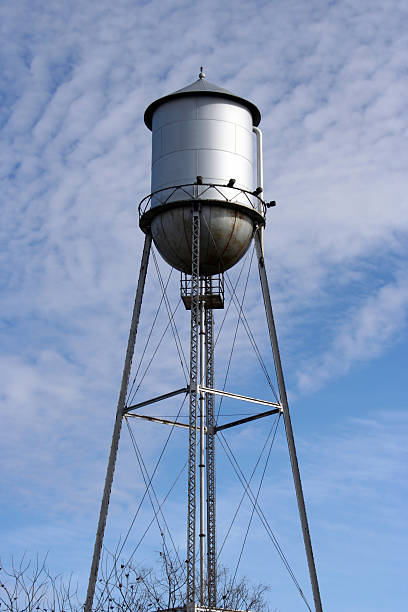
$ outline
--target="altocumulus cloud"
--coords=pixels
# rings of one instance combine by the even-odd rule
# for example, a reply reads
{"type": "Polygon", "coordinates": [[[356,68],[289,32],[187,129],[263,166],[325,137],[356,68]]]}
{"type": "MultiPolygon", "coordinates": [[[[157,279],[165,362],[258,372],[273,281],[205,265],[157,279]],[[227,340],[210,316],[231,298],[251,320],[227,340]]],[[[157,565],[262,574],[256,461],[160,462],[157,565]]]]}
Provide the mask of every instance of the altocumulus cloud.
{"type": "MultiPolygon", "coordinates": [[[[195,79],[200,65],[204,64],[209,79],[255,101],[263,112],[266,196],[279,204],[268,216],[266,247],[280,333],[291,359],[287,366],[294,392],[305,394],[329,384],[331,379],[352,372],[354,363],[378,357],[404,337],[408,300],[406,272],[408,215],[406,191],[406,86],[407,11],[405,2],[283,2],[242,2],[124,1],[91,3],[58,1],[5,3],[0,7],[1,65],[0,77],[2,145],[0,151],[2,210],[0,258],[2,286],[2,412],[8,416],[2,458],[7,471],[3,482],[12,512],[40,507],[50,520],[41,538],[24,518],[33,546],[54,542],[60,525],[80,502],[95,515],[106,444],[121,366],[142,240],[137,221],[137,203],[149,190],[149,135],[141,119],[148,102],[195,79]],[[57,492],[65,500],[51,509],[54,457],[59,458],[57,492]]],[[[248,308],[257,333],[261,335],[259,297],[250,289],[248,308]]],[[[129,499],[134,474],[124,467],[120,481],[121,499],[129,499]]],[[[154,313],[158,282],[154,275],[143,313],[154,313]]],[[[163,385],[171,378],[172,360],[167,353],[163,362],[163,385]]],[[[86,533],[86,518],[75,515],[75,533],[86,533]]],[[[72,558],[77,562],[83,552],[71,541],[72,558]]],[[[120,505],[113,505],[118,517],[122,516],[120,505]]]]}

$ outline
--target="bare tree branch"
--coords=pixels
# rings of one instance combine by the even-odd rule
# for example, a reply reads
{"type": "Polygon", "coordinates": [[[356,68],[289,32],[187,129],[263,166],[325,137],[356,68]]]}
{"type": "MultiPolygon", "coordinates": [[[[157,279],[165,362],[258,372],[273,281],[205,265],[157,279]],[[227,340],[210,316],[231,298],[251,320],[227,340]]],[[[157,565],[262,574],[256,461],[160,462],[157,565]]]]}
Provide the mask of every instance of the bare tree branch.
{"type": "MultiPolygon", "coordinates": [[[[120,561],[115,553],[105,551],[101,561],[94,603],[93,612],[151,612],[185,607],[186,572],[184,564],[177,553],[171,554],[163,541],[163,549],[157,553],[156,568],[148,568],[120,561]]],[[[6,569],[0,562],[0,612],[83,612],[83,603],[78,596],[77,586],[73,582],[72,576],[64,580],[61,575],[53,576],[46,567],[46,558],[42,561],[37,557],[35,562],[28,561],[24,554],[19,562],[11,559],[10,568],[6,569]]],[[[269,612],[265,597],[270,587],[261,584],[251,585],[245,577],[234,580],[228,569],[220,566],[217,577],[219,598],[218,607],[222,609],[258,612],[269,612]]]]}

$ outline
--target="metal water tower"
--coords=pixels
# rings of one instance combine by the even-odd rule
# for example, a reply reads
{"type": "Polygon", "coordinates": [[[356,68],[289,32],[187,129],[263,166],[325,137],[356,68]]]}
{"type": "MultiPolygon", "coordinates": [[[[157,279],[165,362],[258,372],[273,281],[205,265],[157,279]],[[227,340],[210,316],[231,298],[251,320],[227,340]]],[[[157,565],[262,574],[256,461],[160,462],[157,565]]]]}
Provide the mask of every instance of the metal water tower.
{"type": "Polygon", "coordinates": [[[276,202],[265,202],[263,191],[262,134],[258,128],[261,118],[260,111],[253,103],[207,81],[201,67],[198,80],[186,87],[152,102],[145,111],[144,120],[152,135],[152,169],[151,192],[139,205],[140,227],[146,234],[108,464],[84,612],[91,612],[120,435],[122,420],[135,406],[126,406],[126,397],[152,240],[167,264],[181,272],[181,294],[185,307],[191,310],[190,353],[190,381],[188,387],[152,399],[151,403],[178,393],[189,393],[187,516],[187,607],[192,610],[220,610],[216,589],[215,453],[215,439],[218,431],[226,426],[218,427],[214,413],[214,395],[221,395],[254,402],[267,407],[266,411],[243,420],[229,423],[228,427],[275,413],[281,413],[283,417],[299,513],[316,612],[322,612],[322,608],[280,356],[264,259],[263,237],[267,209],[276,202]],[[272,402],[221,391],[214,388],[214,370],[213,309],[224,308],[224,272],[236,264],[254,240],[261,286],[279,393],[279,402],[272,402]],[[196,568],[199,587],[196,593],[196,568]]]}

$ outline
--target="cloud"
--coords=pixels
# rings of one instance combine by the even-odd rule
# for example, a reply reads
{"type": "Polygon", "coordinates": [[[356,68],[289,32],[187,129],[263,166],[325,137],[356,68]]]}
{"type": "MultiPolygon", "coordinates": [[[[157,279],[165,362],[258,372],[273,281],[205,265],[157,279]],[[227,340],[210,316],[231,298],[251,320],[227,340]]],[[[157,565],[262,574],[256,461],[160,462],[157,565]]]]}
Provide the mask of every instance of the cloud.
{"type": "Polygon", "coordinates": [[[393,341],[397,340],[401,330],[405,329],[407,321],[408,291],[408,279],[402,275],[397,281],[384,286],[374,296],[370,295],[355,311],[350,313],[337,328],[331,342],[325,352],[320,355],[313,361],[304,366],[298,374],[298,382],[300,390],[304,392],[316,389],[331,378],[346,374],[354,363],[371,359],[381,354],[393,341]]]}
{"type": "MultiPolygon", "coordinates": [[[[80,514],[96,517],[143,239],[138,227],[137,202],[150,191],[150,134],[141,119],[147,103],[194,80],[203,64],[208,78],[259,104],[263,119],[266,196],[279,204],[267,213],[266,258],[285,368],[294,393],[305,396],[340,377],[352,377],[355,364],[378,357],[405,340],[408,288],[405,270],[408,215],[406,192],[406,10],[404,2],[300,2],[209,2],[120,0],[114,4],[103,1],[96,5],[82,2],[35,4],[29,1],[3,5],[0,18],[2,74],[0,78],[2,145],[0,151],[2,222],[0,226],[0,270],[2,286],[1,407],[6,424],[1,443],[10,522],[16,508],[25,510],[25,533],[35,533],[36,516],[72,515],[76,530],[90,540],[76,549],[76,559],[83,557],[83,546],[91,547],[91,535],[80,514]]],[[[167,334],[160,350],[158,364],[141,389],[144,396],[177,387],[178,359],[167,334]]],[[[119,526],[140,483],[135,476],[125,436],[113,510],[119,526]]],[[[229,385],[244,392],[254,383],[263,392],[262,382],[251,363],[245,335],[239,332],[236,358],[229,385]]],[[[248,290],[247,313],[259,345],[271,362],[255,270],[248,290]]],[[[158,303],[159,285],[151,262],[137,352],[142,348],[158,303]]],[[[216,374],[220,381],[235,331],[231,319],[220,342],[216,374]]],[[[178,322],[183,343],[188,344],[188,313],[180,314],[178,322]]],[[[60,525],[43,535],[54,546],[60,525]]],[[[150,438],[146,452],[152,457],[160,440],[150,438]]],[[[372,457],[372,445],[361,445],[363,457],[372,457]]],[[[381,472],[381,479],[372,486],[382,488],[390,473],[381,472]]],[[[176,303],[179,289],[175,278],[170,298],[176,303]]],[[[163,327],[157,328],[153,342],[158,342],[163,327]]]]}

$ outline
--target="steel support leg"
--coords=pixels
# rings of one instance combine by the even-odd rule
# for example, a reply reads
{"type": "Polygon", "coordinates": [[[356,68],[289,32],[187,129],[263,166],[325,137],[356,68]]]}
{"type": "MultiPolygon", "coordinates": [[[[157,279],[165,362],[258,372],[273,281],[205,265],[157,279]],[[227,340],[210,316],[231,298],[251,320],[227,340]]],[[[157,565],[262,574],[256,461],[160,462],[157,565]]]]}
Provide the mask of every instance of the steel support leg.
{"type": "MultiPolygon", "coordinates": [[[[217,579],[216,556],[216,501],[215,478],[215,436],[214,395],[206,393],[206,416],[207,434],[206,457],[207,481],[207,571],[208,593],[208,608],[217,608],[217,592],[216,583],[217,579]]],[[[214,319],[212,309],[205,309],[206,356],[206,388],[214,388],[214,319]]],[[[207,286],[211,279],[206,279],[207,286]]],[[[209,288],[211,292],[211,285],[209,288]]]]}
{"type": "Polygon", "coordinates": [[[191,282],[191,326],[190,349],[190,389],[189,422],[188,471],[188,497],[187,520],[187,591],[186,595],[187,605],[195,605],[196,601],[195,596],[196,587],[195,582],[196,515],[196,469],[197,447],[197,417],[199,397],[198,384],[199,386],[198,369],[199,343],[200,311],[199,297],[200,289],[199,270],[200,214],[198,205],[194,205],[192,211],[192,259],[191,282]]]}
{"type": "Polygon", "coordinates": [[[294,483],[304,542],[316,612],[323,612],[320,595],[317,576],[312,547],[301,480],[296,451],[286,391],[275,326],[264,259],[263,242],[263,229],[261,226],[255,233],[255,242],[261,286],[274,362],[283,414],[285,428],[294,483]]]}
{"type": "Polygon", "coordinates": [[[92,608],[101,552],[103,541],[114,473],[125,404],[138,326],[145,283],[151,244],[151,235],[146,233],[137,287],[127,348],[117,409],[104,487],[94,548],[84,612],[91,612],[92,608]]]}

